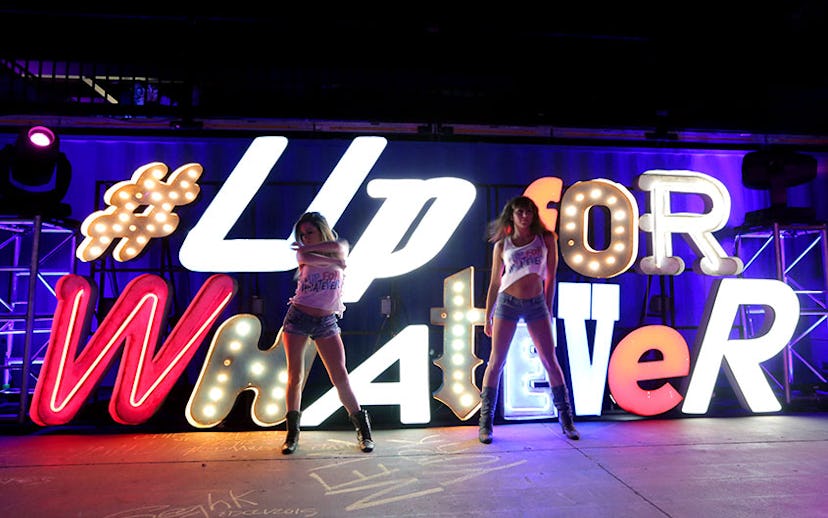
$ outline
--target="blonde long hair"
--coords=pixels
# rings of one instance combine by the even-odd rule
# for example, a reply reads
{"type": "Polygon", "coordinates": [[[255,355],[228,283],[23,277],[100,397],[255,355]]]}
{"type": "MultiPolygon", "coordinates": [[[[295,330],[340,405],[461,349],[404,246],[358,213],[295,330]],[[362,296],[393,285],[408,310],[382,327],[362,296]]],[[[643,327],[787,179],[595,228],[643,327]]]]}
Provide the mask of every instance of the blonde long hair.
{"type": "Polygon", "coordinates": [[[320,233],[325,241],[335,241],[338,237],[336,232],[332,229],[323,215],[318,212],[306,212],[298,219],[294,226],[294,238],[299,242],[299,227],[304,223],[310,223],[314,225],[320,233]]]}

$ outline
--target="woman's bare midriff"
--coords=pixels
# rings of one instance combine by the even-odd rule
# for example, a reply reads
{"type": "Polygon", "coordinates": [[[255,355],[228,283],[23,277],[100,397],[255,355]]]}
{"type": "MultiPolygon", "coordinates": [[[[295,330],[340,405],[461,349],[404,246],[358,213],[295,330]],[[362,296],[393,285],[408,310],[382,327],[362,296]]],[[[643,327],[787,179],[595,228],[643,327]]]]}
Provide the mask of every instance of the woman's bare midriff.
{"type": "Polygon", "coordinates": [[[544,289],[543,282],[540,276],[536,274],[530,274],[521,278],[504,290],[507,294],[520,299],[530,299],[538,296],[544,293],[544,289]]]}
{"type": "Polygon", "coordinates": [[[306,306],[301,304],[293,303],[294,307],[306,314],[318,318],[327,316],[332,314],[332,311],[313,307],[306,306]]]}

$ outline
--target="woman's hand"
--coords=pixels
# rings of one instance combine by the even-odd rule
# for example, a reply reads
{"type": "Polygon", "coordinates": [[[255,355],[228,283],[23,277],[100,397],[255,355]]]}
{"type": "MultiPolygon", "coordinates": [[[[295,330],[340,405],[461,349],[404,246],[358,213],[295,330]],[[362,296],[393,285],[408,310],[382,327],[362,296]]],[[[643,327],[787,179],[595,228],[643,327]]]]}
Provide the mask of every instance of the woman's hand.
{"type": "Polygon", "coordinates": [[[307,244],[307,245],[296,242],[290,245],[292,249],[307,253],[328,254],[326,255],[345,257],[348,251],[348,242],[345,240],[339,240],[335,241],[326,241],[314,244],[307,244]]]}
{"type": "Polygon", "coordinates": [[[484,333],[487,337],[491,338],[492,336],[492,320],[489,318],[487,318],[484,324],[484,333]]]}

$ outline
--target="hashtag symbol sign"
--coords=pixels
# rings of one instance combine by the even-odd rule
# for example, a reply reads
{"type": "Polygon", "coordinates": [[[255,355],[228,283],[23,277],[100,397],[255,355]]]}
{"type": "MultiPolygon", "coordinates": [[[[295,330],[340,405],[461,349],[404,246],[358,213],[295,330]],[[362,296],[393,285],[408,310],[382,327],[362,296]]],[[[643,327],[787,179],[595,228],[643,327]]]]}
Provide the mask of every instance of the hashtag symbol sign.
{"type": "Polygon", "coordinates": [[[151,239],[169,236],[178,227],[179,217],[173,211],[175,207],[191,203],[201,190],[197,182],[203,171],[201,164],[191,163],[179,167],[166,179],[169,167],[159,162],[153,162],[136,169],[131,180],[119,182],[109,188],[103,197],[108,208],[94,212],[85,219],[80,229],[85,238],[77,248],[76,255],[82,261],[89,262],[102,256],[114,241],[118,241],[112,253],[113,258],[121,263],[134,258],[142,252],[151,239]]]}

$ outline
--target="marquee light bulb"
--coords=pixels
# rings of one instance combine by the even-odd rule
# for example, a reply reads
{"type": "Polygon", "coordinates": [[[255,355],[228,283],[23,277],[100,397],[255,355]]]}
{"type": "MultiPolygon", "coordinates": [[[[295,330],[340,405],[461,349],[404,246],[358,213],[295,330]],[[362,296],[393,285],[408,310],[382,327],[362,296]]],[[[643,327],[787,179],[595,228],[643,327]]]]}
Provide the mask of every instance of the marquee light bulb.
{"type": "Polygon", "coordinates": [[[176,206],[185,205],[194,200],[200,189],[196,181],[204,171],[201,165],[192,163],[182,166],[172,173],[167,181],[163,181],[168,171],[167,165],[159,162],[152,162],[136,169],[131,180],[116,183],[107,190],[103,201],[108,205],[106,209],[94,212],[85,219],[81,227],[81,232],[85,237],[76,250],[76,255],[80,260],[87,262],[97,259],[105,252],[113,241],[118,241],[112,255],[115,260],[123,262],[133,259],[141,253],[151,238],[167,237],[178,227],[179,217],[172,211],[176,206]],[[134,212],[139,206],[146,206],[139,214],[134,212]],[[160,232],[153,221],[163,224],[160,232]],[[182,186],[182,181],[188,178],[187,187],[182,186]],[[150,204],[143,201],[148,194],[150,204]]]}

